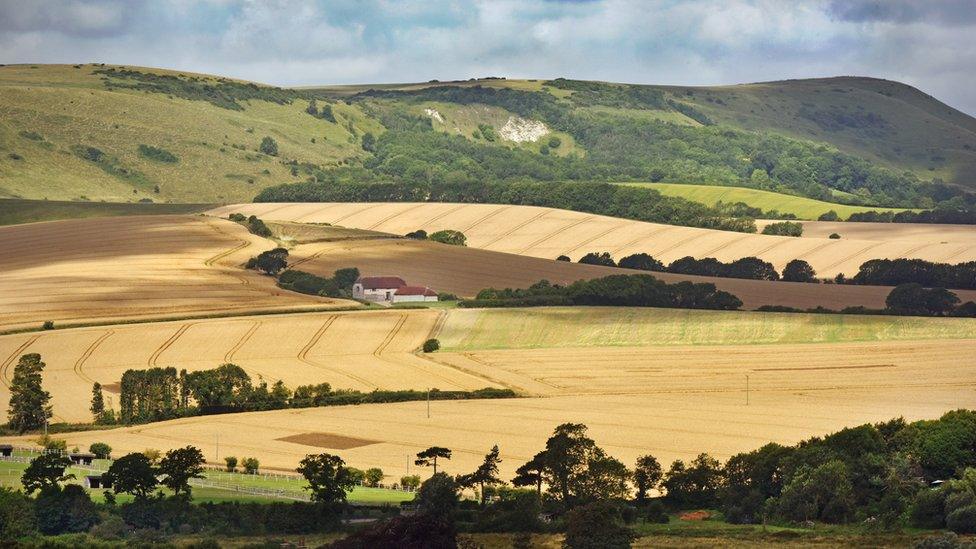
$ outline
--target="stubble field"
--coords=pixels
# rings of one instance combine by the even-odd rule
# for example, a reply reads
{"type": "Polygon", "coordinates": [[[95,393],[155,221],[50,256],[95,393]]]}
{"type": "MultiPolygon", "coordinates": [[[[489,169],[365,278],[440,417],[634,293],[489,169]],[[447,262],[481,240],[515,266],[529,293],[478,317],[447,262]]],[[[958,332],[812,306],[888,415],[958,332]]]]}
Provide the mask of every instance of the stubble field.
{"type": "Polygon", "coordinates": [[[923,235],[894,236],[905,231],[917,231],[919,227],[905,228],[902,223],[887,226],[889,237],[882,239],[860,239],[850,234],[840,239],[821,237],[799,238],[750,234],[657,224],[541,207],[479,204],[427,203],[258,203],[223,206],[210,211],[212,215],[224,217],[233,212],[256,215],[265,220],[324,223],[399,234],[421,229],[431,232],[444,229],[459,230],[465,234],[470,247],[550,259],[564,254],[575,260],[590,251],[608,251],[617,259],[638,252],[647,253],[666,263],[685,256],[712,257],[727,261],[749,256],[760,257],[780,269],[793,258],[807,260],[821,277],[832,277],[837,274],[854,275],[861,264],[869,259],[909,257],[937,261],[959,262],[976,260],[976,247],[971,229],[945,225],[923,235]]]}
{"type": "Polygon", "coordinates": [[[82,219],[0,227],[0,246],[5,258],[0,264],[0,331],[24,328],[39,328],[44,321],[53,321],[55,325],[123,320],[309,308],[347,307],[354,303],[291,293],[277,288],[273,279],[238,267],[250,257],[275,245],[270,241],[250,235],[242,226],[225,220],[196,216],[148,216],[82,219]]]}

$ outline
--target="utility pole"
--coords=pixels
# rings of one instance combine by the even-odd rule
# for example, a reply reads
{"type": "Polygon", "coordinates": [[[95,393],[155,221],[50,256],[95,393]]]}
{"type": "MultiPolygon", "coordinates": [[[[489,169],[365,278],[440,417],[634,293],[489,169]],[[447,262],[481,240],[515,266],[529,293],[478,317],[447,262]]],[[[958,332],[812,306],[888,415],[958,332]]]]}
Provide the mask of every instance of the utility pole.
{"type": "Polygon", "coordinates": [[[750,403],[750,382],[749,376],[747,373],[746,378],[746,405],[748,406],[750,403]]]}

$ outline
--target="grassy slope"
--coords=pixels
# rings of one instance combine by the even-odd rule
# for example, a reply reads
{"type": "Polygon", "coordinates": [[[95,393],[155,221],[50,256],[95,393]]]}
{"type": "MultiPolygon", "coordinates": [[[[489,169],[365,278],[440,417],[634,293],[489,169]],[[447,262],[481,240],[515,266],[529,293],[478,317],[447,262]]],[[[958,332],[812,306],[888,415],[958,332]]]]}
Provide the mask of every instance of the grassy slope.
{"type": "Polygon", "coordinates": [[[364,131],[380,132],[381,126],[356,109],[340,102],[333,105],[339,124],[333,124],[307,115],[303,100],[286,105],[254,100],[241,111],[227,110],[203,101],[192,101],[133,90],[106,90],[91,66],[15,66],[0,67],[0,197],[73,200],[80,198],[125,202],[148,198],[158,202],[222,202],[251,199],[263,187],[296,180],[280,159],[295,159],[325,166],[363,154],[358,141],[364,131]],[[143,173],[145,183],[136,183],[114,176],[69,152],[73,145],[92,145],[115,157],[123,168],[143,173]],[[161,147],[180,157],[174,165],[146,159],[136,153],[139,143],[161,147]],[[280,153],[278,159],[255,152],[263,136],[271,136],[278,141],[280,153]],[[24,131],[40,133],[44,141],[28,140],[19,134],[24,131]],[[152,188],[157,183],[161,190],[157,195],[152,188]],[[9,157],[12,153],[23,157],[18,160],[9,157]],[[246,150],[235,149],[232,145],[243,145],[246,150]],[[346,128],[350,123],[356,134],[346,128]]]}
{"type": "Polygon", "coordinates": [[[198,213],[206,210],[212,205],[200,204],[154,204],[132,203],[81,202],[9,199],[0,199],[0,225],[8,225],[24,223],[81,218],[138,215],[152,215],[198,213]]]}
{"type": "Polygon", "coordinates": [[[443,349],[449,351],[507,348],[546,348],[600,346],[770,344],[932,339],[968,339],[976,337],[976,320],[873,316],[743,312],[724,312],[650,308],[568,307],[564,308],[501,309],[459,309],[450,312],[438,335],[443,349]]]}
{"type": "Polygon", "coordinates": [[[843,150],[915,172],[924,179],[935,177],[976,189],[976,119],[941,102],[915,88],[895,82],[870,78],[838,77],[699,88],[660,87],[699,107],[717,122],[752,130],[770,130],[805,139],[829,142],[843,150]],[[883,126],[866,129],[860,128],[826,129],[799,114],[805,107],[855,115],[876,114],[885,120],[883,126]]]}
{"type": "MultiPolygon", "coordinates": [[[[879,208],[843,205],[802,197],[767,191],[738,187],[664,183],[629,183],[627,184],[653,188],[665,195],[680,197],[711,206],[720,201],[727,203],[742,202],[765,211],[776,210],[782,213],[791,213],[804,220],[816,220],[820,215],[832,210],[838,213],[841,219],[845,219],[852,213],[874,210],[890,210],[886,208],[879,208]]],[[[902,211],[901,209],[891,208],[892,211],[902,211]]]]}

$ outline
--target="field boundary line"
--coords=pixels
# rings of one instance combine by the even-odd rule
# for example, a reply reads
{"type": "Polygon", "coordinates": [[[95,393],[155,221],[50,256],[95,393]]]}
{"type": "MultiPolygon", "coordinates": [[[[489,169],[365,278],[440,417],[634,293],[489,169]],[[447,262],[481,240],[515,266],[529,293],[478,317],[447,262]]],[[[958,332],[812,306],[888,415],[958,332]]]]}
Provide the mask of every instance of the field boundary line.
{"type": "Polygon", "coordinates": [[[85,375],[83,368],[84,364],[93,354],[102,343],[116,332],[113,330],[108,330],[94,341],[85,351],[82,355],[75,363],[73,367],[74,372],[82,379],[89,383],[93,383],[96,381],[86,374],[85,375]]]}
{"type": "MultiPolygon", "coordinates": [[[[473,370],[436,358],[433,353],[426,353],[415,352],[414,354],[420,358],[437,364],[489,382],[514,391],[521,396],[537,397],[542,398],[548,396],[528,391],[524,388],[510,383],[505,382],[473,370]]],[[[458,353],[466,356],[464,353],[458,353]]]]}
{"type": "Polygon", "coordinates": [[[563,232],[595,219],[598,216],[592,215],[584,217],[556,230],[533,242],[532,242],[517,252],[517,254],[524,254],[529,250],[546,241],[547,240],[556,236],[563,232]]]}
{"type": "Polygon", "coordinates": [[[148,366],[155,367],[159,356],[175,343],[188,329],[197,322],[187,323],[181,325],[173,335],[169,338],[154,351],[147,361],[148,366]]]}
{"type": "Polygon", "coordinates": [[[0,382],[9,389],[12,386],[8,380],[8,375],[9,367],[18,356],[40,338],[42,335],[36,335],[31,337],[12,352],[4,362],[0,366],[0,382]]]}

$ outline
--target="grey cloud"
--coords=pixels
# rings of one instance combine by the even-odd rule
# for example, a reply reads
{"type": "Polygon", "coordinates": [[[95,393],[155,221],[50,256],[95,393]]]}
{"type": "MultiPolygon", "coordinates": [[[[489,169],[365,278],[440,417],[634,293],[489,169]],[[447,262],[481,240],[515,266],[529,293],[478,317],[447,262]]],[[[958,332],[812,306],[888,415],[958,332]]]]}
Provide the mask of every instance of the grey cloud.
{"type": "Polygon", "coordinates": [[[971,0],[833,0],[830,5],[830,11],[840,20],[860,23],[881,22],[907,24],[905,23],[928,22],[956,26],[976,23],[976,4],[971,0]]]}

